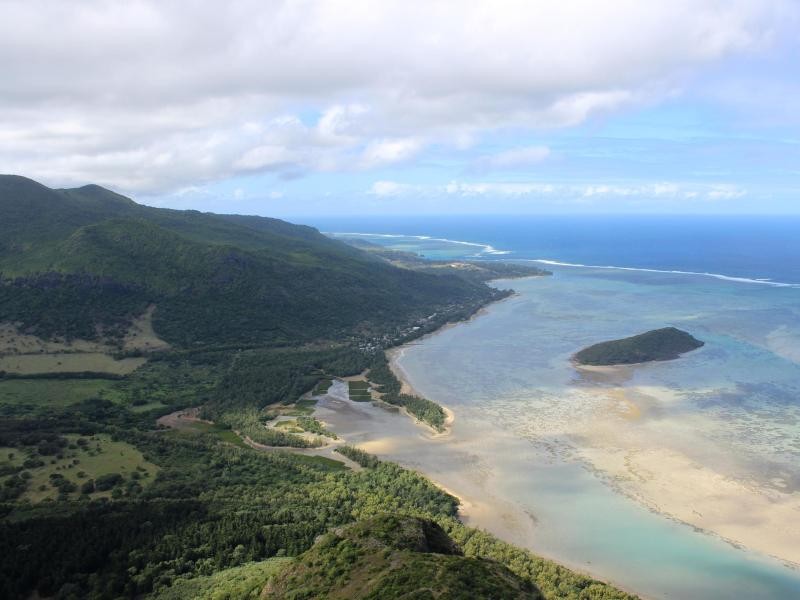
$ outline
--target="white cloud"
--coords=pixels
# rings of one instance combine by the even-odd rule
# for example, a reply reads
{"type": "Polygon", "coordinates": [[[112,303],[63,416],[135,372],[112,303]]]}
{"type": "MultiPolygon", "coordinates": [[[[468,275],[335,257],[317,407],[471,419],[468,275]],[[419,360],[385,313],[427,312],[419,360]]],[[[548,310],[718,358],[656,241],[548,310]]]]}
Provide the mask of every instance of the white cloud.
{"type": "Polygon", "coordinates": [[[716,184],[711,186],[710,190],[707,193],[708,198],[712,200],[729,200],[739,198],[746,195],[746,191],[738,186],[730,184],[716,184]]]}
{"type": "Polygon", "coordinates": [[[413,158],[427,144],[447,143],[465,148],[484,132],[509,127],[559,127],[575,125],[597,114],[656,98],[679,89],[686,74],[734,53],[760,49],[785,28],[790,31],[796,15],[791,0],[564,0],[549,2],[482,0],[468,3],[444,0],[420,9],[416,3],[388,0],[354,8],[349,0],[274,2],[232,0],[224,4],[143,0],[129,2],[34,0],[4,1],[0,37],[0,159],[5,169],[60,184],[94,181],[130,191],[165,191],[259,170],[275,170],[289,177],[304,172],[376,167],[413,158]]]}
{"type": "Polygon", "coordinates": [[[361,160],[361,165],[365,168],[370,168],[404,161],[414,156],[421,149],[422,144],[419,140],[412,138],[406,138],[404,139],[385,139],[376,141],[369,144],[364,151],[361,160]]]}
{"type": "Polygon", "coordinates": [[[376,196],[398,196],[410,192],[417,188],[417,186],[390,181],[375,181],[367,193],[376,196]]]}
{"type": "Polygon", "coordinates": [[[282,146],[270,145],[261,145],[246,151],[240,158],[236,159],[233,166],[239,170],[262,170],[276,167],[287,164],[291,160],[292,156],[291,152],[286,148],[282,146]]]}
{"type": "Polygon", "coordinates": [[[627,198],[645,201],[649,199],[669,198],[679,200],[731,200],[745,196],[748,191],[738,186],[727,183],[698,184],[694,183],[661,182],[619,185],[612,185],[603,183],[557,184],[537,182],[464,182],[452,181],[443,185],[416,185],[391,181],[376,181],[367,193],[379,196],[398,196],[413,193],[420,196],[501,197],[548,197],[568,200],[583,199],[600,200],[604,199],[627,198]]]}
{"type": "Polygon", "coordinates": [[[483,195],[492,195],[519,196],[537,194],[549,194],[556,190],[556,186],[550,184],[532,183],[461,183],[453,181],[444,186],[444,189],[447,194],[455,194],[464,196],[483,195]]]}
{"type": "Polygon", "coordinates": [[[570,186],[572,190],[584,197],[633,197],[645,200],[649,198],[667,198],[689,200],[696,199],[715,200],[739,198],[746,195],[746,190],[735,185],[724,183],[700,184],[684,184],[672,182],[658,182],[645,184],[627,185],[591,184],[583,186],[570,186]]]}
{"type": "Polygon", "coordinates": [[[321,139],[333,143],[351,143],[357,141],[358,138],[350,131],[358,117],[368,111],[369,107],[359,104],[353,104],[349,105],[335,105],[328,108],[324,111],[317,124],[317,130],[321,139]]]}

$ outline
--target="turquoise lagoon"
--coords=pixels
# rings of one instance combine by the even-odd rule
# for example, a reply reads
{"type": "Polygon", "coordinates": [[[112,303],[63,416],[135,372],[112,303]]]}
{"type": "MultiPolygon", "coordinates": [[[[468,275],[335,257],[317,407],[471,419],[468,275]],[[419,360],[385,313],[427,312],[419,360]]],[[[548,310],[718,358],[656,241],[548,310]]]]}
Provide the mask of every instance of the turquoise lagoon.
{"type": "MultiPolygon", "coordinates": [[[[641,404],[642,416],[627,425],[727,477],[790,495],[800,488],[800,288],[676,273],[553,265],[553,277],[494,282],[498,287],[515,289],[518,295],[490,307],[486,314],[409,346],[397,360],[413,385],[421,393],[453,409],[457,418],[455,433],[487,425],[513,434],[502,453],[475,457],[505,474],[491,482],[496,495],[517,503],[536,518],[535,531],[526,545],[541,553],[652,598],[800,598],[800,571],[761,553],[745,550],[649,509],[623,494],[582,456],[582,434],[609,409],[598,393],[610,382],[578,372],[568,360],[575,351],[594,342],[621,337],[672,324],[707,342],[705,347],[674,361],[631,368],[616,385],[649,392],[641,404]]],[[[374,238],[369,240],[452,259],[465,249],[442,241],[416,238],[374,238]]],[[[443,445],[441,472],[446,470],[447,450],[443,445]]],[[[415,467],[412,456],[404,462],[415,467]]]]}

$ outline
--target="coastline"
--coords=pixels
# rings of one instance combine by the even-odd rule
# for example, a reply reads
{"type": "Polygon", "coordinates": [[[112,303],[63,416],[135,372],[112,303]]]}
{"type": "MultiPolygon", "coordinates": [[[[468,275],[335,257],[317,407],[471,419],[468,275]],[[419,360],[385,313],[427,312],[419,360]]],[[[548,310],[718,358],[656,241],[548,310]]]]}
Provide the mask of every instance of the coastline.
{"type": "MultiPolygon", "coordinates": [[[[790,403],[799,372],[796,366],[781,364],[780,357],[798,365],[798,321],[780,310],[793,298],[779,292],[752,291],[727,278],[662,277],[663,271],[611,274],[556,268],[560,285],[498,283],[521,291],[522,300],[503,310],[484,309],[469,319],[491,312],[491,322],[453,333],[454,323],[423,336],[444,335],[442,341],[412,343],[389,350],[391,368],[408,390],[416,388],[433,401],[454,408],[457,416],[443,452],[456,445],[484,460],[485,465],[467,465],[476,472],[493,469],[498,476],[478,490],[518,502],[539,517],[535,540],[523,545],[537,554],[657,597],[705,597],[722,600],[749,589],[750,597],[797,597],[800,580],[793,559],[800,512],[789,505],[800,498],[800,480],[790,460],[797,448],[798,409],[790,403]],[[595,339],[621,339],[635,321],[645,330],[677,322],[698,327],[709,346],[707,351],[682,361],[642,363],[613,372],[579,372],[568,358],[595,339]],[[500,452],[490,435],[510,432],[527,442],[526,457],[500,452]],[[463,437],[479,428],[488,435],[478,443],[463,437]],[[590,531],[596,540],[613,540],[621,534],[620,543],[594,543],[590,531]],[[553,537],[551,524],[561,531],[553,537]]],[[[429,444],[413,457],[392,450],[385,458],[417,470],[468,501],[472,499],[448,472],[442,473],[428,455],[440,451],[429,444]]],[[[379,454],[385,449],[370,439],[379,454]]],[[[463,509],[469,519],[472,506],[463,509]]]]}
{"type": "MultiPolygon", "coordinates": [[[[438,328],[410,341],[389,348],[384,351],[390,369],[401,384],[401,393],[425,398],[425,395],[416,390],[410,382],[410,378],[398,362],[408,348],[434,336],[438,335],[457,326],[467,324],[482,316],[487,314],[490,307],[497,305],[518,296],[518,293],[512,290],[510,294],[500,299],[492,301],[480,307],[466,319],[454,322],[447,322],[438,328]]],[[[449,407],[437,402],[446,415],[443,431],[438,431],[403,408],[401,412],[413,420],[419,425],[429,430],[435,438],[450,435],[452,426],[455,421],[455,414],[449,407]]],[[[543,277],[540,275],[533,275],[525,277],[519,277],[514,279],[522,279],[543,277]]]]}
{"type": "MultiPolygon", "coordinates": [[[[518,504],[495,493],[497,480],[503,477],[471,451],[470,446],[484,439],[483,435],[464,434],[460,429],[450,435],[438,434],[423,424],[394,412],[388,412],[376,404],[349,401],[345,386],[335,384],[325,396],[320,397],[314,415],[345,442],[380,458],[420,472],[438,487],[459,500],[458,518],[464,525],[487,531],[503,541],[528,550],[545,559],[550,560],[593,579],[606,582],[620,589],[644,598],[643,594],[635,592],[611,579],[565,557],[551,555],[531,547],[537,523],[535,516],[518,504]]],[[[497,430],[493,440],[497,443],[521,443],[509,435],[497,430]]]]}
{"type": "MultiPolygon", "coordinates": [[[[531,541],[536,535],[537,517],[530,511],[514,502],[498,498],[491,493],[491,487],[485,479],[482,486],[471,485],[451,486],[445,483],[441,474],[437,475],[421,463],[409,466],[422,472],[435,485],[459,500],[458,518],[464,525],[487,531],[503,541],[528,550],[545,559],[550,560],[584,575],[613,586],[642,600],[649,600],[648,596],[600,573],[594,572],[587,565],[571,560],[565,556],[550,554],[532,546],[531,541]]],[[[513,291],[510,295],[481,307],[467,319],[449,323],[414,340],[385,350],[390,369],[401,384],[401,392],[426,397],[411,384],[410,377],[400,363],[405,352],[412,346],[439,335],[455,327],[468,324],[485,315],[494,307],[519,296],[519,292],[513,291]]],[[[439,432],[408,414],[417,425],[429,432],[425,437],[432,441],[452,435],[456,416],[454,410],[437,400],[447,416],[444,432],[439,432]]],[[[363,448],[369,452],[381,451],[373,447],[363,448]]],[[[542,276],[531,276],[526,278],[537,278],[542,276]]],[[[404,461],[392,459],[400,464],[404,461]]]]}
{"type": "MultiPolygon", "coordinates": [[[[492,496],[487,496],[488,489],[479,489],[484,486],[465,485],[456,489],[433,475],[421,464],[417,466],[438,487],[458,499],[460,503],[458,513],[459,519],[466,525],[487,530],[505,541],[527,548],[527,542],[532,534],[537,518],[522,508],[511,503],[486,500],[492,496]]],[[[400,382],[403,393],[422,395],[414,387],[399,361],[412,342],[391,348],[386,353],[390,368],[400,382]]],[[[439,403],[447,415],[447,420],[444,432],[439,433],[419,421],[417,424],[429,431],[426,437],[432,440],[452,435],[452,428],[455,421],[455,414],[452,409],[439,403]]],[[[436,331],[428,333],[421,339],[440,334],[448,329],[478,317],[481,311],[487,311],[485,306],[469,319],[458,323],[449,323],[436,331]]]]}
{"type": "MultiPolygon", "coordinates": [[[[628,387],[636,364],[611,367],[584,366],[580,369],[592,385],[591,394],[606,403],[608,414],[592,423],[599,426],[594,436],[584,437],[582,446],[574,448],[577,460],[615,493],[631,500],[648,510],[672,521],[684,524],[709,537],[718,539],[753,555],[773,558],[796,570],[800,562],[800,549],[794,542],[800,535],[800,496],[740,481],[707,467],[673,449],[660,447],[646,436],[620,441],[620,433],[650,417],[651,406],[646,395],[633,386],[628,387]]],[[[438,485],[462,501],[460,515],[465,524],[484,529],[504,540],[529,549],[537,554],[607,581],[623,589],[613,578],[593,571],[591,566],[576,564],[531,545],[530,540],[535,536],[536,518],[521,506],[495,498],[490,486],[454,485],[424,461],[416,460],[410,467],[421,471],[438,485]]],[[[420,395],[401,363],[405,352],[419,340],[386,350],[390,367],[405,390],[420,395]]],[[[456,325],[465,324],[489,312],[491,305],[479,310],[467,320],[449,324],[425,335],[422,339],[443,333],[456,325]]],[[[452,435],[455,416],[451,408],[443,406],[454,419],[448,423],[448,435],[452,435]]]]}
{"type": "MultiPolygon", "coordinates": [[[[484,429],[478,431],[464,431],[465,423],[456,421],[445,433],[438,433],[418,420],[386,411],[377,404],[350,401],[345,387],[334,384],[326,396],[320,398],[314,415],[346,442],[380,458],[420,472],[438,487],[459,500],[458,518],[466,526],[486,531],[499,539],[593,579],[606,583],[645,600],[648,596],[594,569],[591,565],[572,560],[567,556],[552,554],[534,546],[531,541],[536,538],[537,518],[530,510],[498,493],[498,484],[510,476],[500,472],[474,453],[474,446],[496,445],[500,456],[509,451],[519,455],[528,444],[504,430],[484,429]]],[[[414,390],[405,373],[400,369],[394,373],[408,389],[414,390]]],[[[396,358],[404,346],[393,347],[392,357],[396,358]]],[[[444,407],[449,416],[454,414],[450,408],[444,407]]],[[[441,329],[426,335],[442,333],[441,329]]]]}
{"type": "MultiPolygon", "coordinates": [[[[401,384],[401,393],[422,397],[426,397],[416,390],[411,383],[407,374],[398,362],[411,344],[411,343],[401,345],[391,348],[385,351],[390,369],[401,384]]],[[[403,413],[431,432],[432,437],[437,438],[450,435],[452,431],[452,427],[455,420],[455,413],[448,407],[437,402],[446,415],[444,425],[442,431],[437,431],[432,427],[426,423],[418,419],[404,408],[402,410],[403,413]]],[[[430,333],[420,339],[437,333],[443,331],[447,328],[457,325],[457,323],[448,323],[440,329],[430,333]]]]}

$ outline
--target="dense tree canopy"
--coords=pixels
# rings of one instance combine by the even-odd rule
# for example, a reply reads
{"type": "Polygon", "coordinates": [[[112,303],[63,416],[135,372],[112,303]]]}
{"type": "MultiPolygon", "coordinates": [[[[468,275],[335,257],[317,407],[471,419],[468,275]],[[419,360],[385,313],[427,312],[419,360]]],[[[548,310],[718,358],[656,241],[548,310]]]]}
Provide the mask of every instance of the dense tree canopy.
{"type": "MultiPolygon", "coordinates": [[[[157,209],[143,206],[97,186],[55,191],[21,177],[0,176],[0,323],[44,340],[93,340],[113,349],[115,357],[135,355],[147,361],[127,376],[88,372],[0,373],[0,598],[40,596],[67,599],[214,597],[213,585],[238,597],[254,597],[271,576],[292,580],[278,570],[301,565],[319,535],[383,512],[422,519],[419,526],[453,539],[451,555],[432,561],[413,556],[381,582],[387,597],[398,597],[426,579],[455,589],[520,590],[536,598],[536,586],[553,598],[626,598],[622,593],[463,526],[457,518],[457,500],[418,474],[345,445],[337,449],[363,468],[353,472],[341,462],[288,450],[318,445],[330,433],[312,415],[306,391],[328,389],[331,378],[369,371],[369,380],[386,401],[402,407],[434,427],[442,428],[445,412],[432,401],[403,394],[386,362],[384,349],[473,314],[480,306],[509,294],[483,285],[486,275],[463,277],[425,268],[403,268],[326,237],[315,230],[272,219],[157,209]],[[154,305],[152,327],[170,346],[157,351],[131,350],[123,344],[130,323],[154,305]],[[182,429],[157,425],[155,419],[193,406],[203,410],[182,429]],[[298,434],[264,426],[280,409],[297,410],[298,434]],[[286,447],[262,452],[246,444],[286,447]]],[[[340,574],[323,571],[313,598],[324,598],[340,574]]],[[[327,555],[336,570],[348,554],[327,555]]],[[[380,521],[360,526],[379,530],[380,521]]]]}

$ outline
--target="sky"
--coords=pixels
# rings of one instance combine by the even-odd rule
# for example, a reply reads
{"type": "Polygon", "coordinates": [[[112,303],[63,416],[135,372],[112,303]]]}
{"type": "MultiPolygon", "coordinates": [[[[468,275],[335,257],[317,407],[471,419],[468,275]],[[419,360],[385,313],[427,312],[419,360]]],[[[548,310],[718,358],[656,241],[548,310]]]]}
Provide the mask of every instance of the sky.
{"type": "Polygon", "coordinates": [[[800,0],[485,0],[437,1],[354,0],[100,1],[0,0],[0,172],[21,174],[58,188],[98,183],[154,206],[280,216],[387,214],[578,214],[613,213],[800,214],[800,0]]]}

